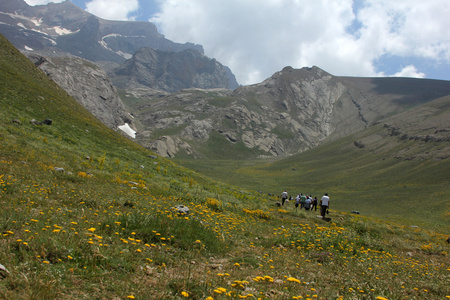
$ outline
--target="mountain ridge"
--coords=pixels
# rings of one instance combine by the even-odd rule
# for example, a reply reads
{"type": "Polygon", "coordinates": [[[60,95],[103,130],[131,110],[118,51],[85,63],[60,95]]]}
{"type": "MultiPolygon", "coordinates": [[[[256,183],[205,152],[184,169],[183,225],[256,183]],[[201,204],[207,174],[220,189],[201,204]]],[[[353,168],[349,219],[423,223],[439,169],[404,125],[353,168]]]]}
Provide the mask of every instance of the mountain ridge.
{"type": "Polygon", "coordinates": [[[140,47],[151,46],[156,49],[171,51],[180,51],[186,49],[194,49],[202,53],[204,52],[202,46],[189,43],[181,44],[170,41],[157,31],[156,27],[153,23],[136,21],[112,21],[99,18],[81,9],[67,0],[60,3],[51,3],[44,5],[30,6],[23,0],[4,0],[0,6],[1,10],[0,16],[2,34],[12,42],[18,49],[23,50],[27,47],[37,47],[33,51],[39,51],[43,55],[53,55],[55,51],[62,51],[94,61],[98,59],[89,51],[89,47],[96,47],[100,44],[111,53],[107,56],[110,61],[120,63],[131,57],[140,47]],[[76,47],[68,47],[67,39],[83,40],[85,38],[94,40],[96,44],[79,42],[75,43],[76,47]],[[61,50],[58,45],[60,40],[63,48],[61,50]],[[18,21],[23,23],[17,28],[18,21]],[[126,45],[128,49],[120,48],[126,45]],[[127,38],[132,42],[126,43],[127,38]]]}
{"type": "MultiPolygon", "coordinates": [[[[140,105],[131,108],[136,118],[136,122],[141,123],[137,141],[164,156],[175,157],[178,153],[198,158],[212,157],[210,150],[219,146],[227,150],[221,152],[224,157],[236,157],[238,149],[249,152],[249,157],[280,157],[290,155],[313,148],[328,140],[333,140],[368,128],[391,116],[436,99],[450,94],[450,82],[423,79],[403,78],[357,78],[333,76],[317,67],[297,69],[286,67],[261,83],[248,86],[242,86],[233,91],[221,90],[185,90],[156,98],[140,99],[140,105]],[[211,149],[203,151],[202,147],[211,149]]],[[[129,103],[134,96],[129,93],[122,98],[129,103]]]]}
{"type": "MultiPolygon", "coordinates": [[[[151,48],[162,53],[171,53],[180,60],[180,56],[188,50],[196,52],[195,56],[183,56],[184,61],[194,67],[196,61],[208,62],[211,67],[206,70],[193,68],[191,72],[177,75],[178,67],[174,66],[165,70],[165,77],[168,81],[152,88],[164,88],[171,91],[181,86],[171,87],[171,80],[181,76],[181,80],[188,82],[194,87],[217,87],[236,88],[238,84],[230,69],[213,59],[207,58],[201,45],[190,43],[181,44],[169,40],[159,33],[155,25],[151,22],[133,21],[112,21],[99,18],[81,9],[68,1],[44,5],[30,6],[23,0],[4,0],[0,5],[0,32],[19,49],[28,55],[36,54],[47,57],[60,56],[71,56],[80,57],[92,61],[108,71],[117,67],[131,59],[143,48],[151,48]]],[[[185,88],[186,84],[180,87],[185,88]]],[[[110,76],[114,76],[113,71],[110,76]]]]}
{"type": "MultiPolygon", "coordinates": [[[[450,94],[450,83],[445,81],[405,78],[363,78],[334,76],[317,67],[295,69],[287,66],[259,84],[238,87],[230,70],[215,60],[205,57],[200,45],[175,43],[164,38],[152,23],[110,21],[99,19],[68,2],[31,7],[22,0],[6,0],[0,5],[3,11],[0,15],[0,30],[12,36],[17,33],[16,46],[31,57],[48,53],[67,56],[66,62],[73,59],[72,63],[57,64],[58,59],[42,59],[53,64],[40,64],[41,69],[111,128],[116,129],[125,122],[138,132],[135,141],[166,157],[250,159],[257,158],[280,158],[311,149],[326,142],[358,132],[412,108],[450,94]],[[81,55],[94,61],[106,71],[102,72],[89,62],[70,57],[81,55]],[[28,42],[43,46],[40,50],[26,49],[28,42]],[[79,80],[75,76],[87,78],[79,80]],[[146,47],[149,42],[153,47],[146,47]]],[[[447,128],[440,123],[436,130],[445,133],[447,128]]],[[[419,136],[413,132],[407,136],[419,136]]]]}

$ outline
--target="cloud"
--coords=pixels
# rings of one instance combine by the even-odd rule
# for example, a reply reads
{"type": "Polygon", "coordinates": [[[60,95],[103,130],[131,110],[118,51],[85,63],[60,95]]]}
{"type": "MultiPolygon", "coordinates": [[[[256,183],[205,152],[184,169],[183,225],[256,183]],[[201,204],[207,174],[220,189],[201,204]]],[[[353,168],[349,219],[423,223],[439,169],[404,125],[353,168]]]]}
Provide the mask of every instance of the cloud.
{"type": "Polygon", "coordinates": [[[391,55],[405,56],[412,55],[425,58],[450,60],[450,34],[447,29],[450,28],[450,20],[448,16],[450,13],[450,7],[447,1],[443,0],[434,0],[424,1],[416,0],[406,1],[370,0],[367,6],[361,10],[358,19],[363,23],[362,36],[367,39],[379,40],[378,45],[382,47],[381,51],[387,52],[391,55]]]}
{"type": "MultiPolygon", "coordinates": [[[[132,14],[138,12],[139,6],[139,0],[91,0],[91,1],[85,1],[86,11],[98,17],[109,20],[135,20],[136,16],[132,14]]],[[[26,3],[31,6],[40,5],[45,5],[51,3],[60,3],[66,0],[25,0],[26,3]]]]}
{"type": "Polygon", "coordinates": [[[60,3],[66,0],[25,0],[26,3],[31,6],[40,5],[45,5],[51,3],[60,3]]]}
{"type": "Polygon", "coordinates": [[[109,20],[133,20],[136,18],[131,14],[136,12],[139,8],[139,0],[93,0],[85,3],[87,11],[101,18],[109,20]]]}
{"type": "MultiPolygon", "coordinates": [[[[160,12],[151,19],[169,39],[180,42],[192,42],[204,45],[206,55],[215,58],[232,69],[241,84],[249,84],[261,81],[288,65],[296,68],[315,65],[335,75],[364,76],[384,76],[383,70],[377,70],[376,61],[385,55],[404,57],[408,56],[430,59],[450,64],[450,7],[447,0],[365,0],[299,0],[293,1],[271,0],[229,0],[225,1],[203,0],[160,0],[160,12]]],[[[424,75],[413,67],[408,66],[397,74],[407,74],[424,75]]]]}
{"type": "MultiPolygon", "coordinates": [[[[406,76],[423,77],[425,70],[438,72],[448,80],[448,73],[446,67],[450,68],[450,7],[447,0],[320,0],[229,0],[225,1],[215,0],[86,0],[86,11],[104,19],[117,20],[133,20],[146,14],[143,9],[155,10],[154,1],[159,5],[159,11],[151,20],[167,38],[179,42],[191,42],[203,45],[207,56],[215,58],[222,63],[230,67],[241,84],[250,84],[260,82],[286,66],[297,68],[315,65],[335,75],[356,76],[406,76]],[[417,63],[422,60],[428,63],[417,63]]],[[[30,5],[37,5],[62,2],[64,0],[24,0],[30,5]]]]}
{"type": "Polygon", "coordinates": [[[415,66],[411,65],[407,65],[409,66],[404,67],[401,71],[396,73],[391,76],[394,77],[409,77],[424,78],[425,76],[425,74],[418,71],[415,66]]]}

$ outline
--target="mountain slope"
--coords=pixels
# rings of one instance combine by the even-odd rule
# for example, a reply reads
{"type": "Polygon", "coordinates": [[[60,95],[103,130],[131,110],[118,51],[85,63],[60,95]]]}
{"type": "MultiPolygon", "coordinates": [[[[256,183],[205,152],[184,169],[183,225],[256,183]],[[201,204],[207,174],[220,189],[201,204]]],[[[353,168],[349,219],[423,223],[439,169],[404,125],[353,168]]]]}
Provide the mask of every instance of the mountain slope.
{"type": "Polygon", "coordinates": [[[120,63],[131,57],[139,48],[146,47],[168,51],[180,51],[186,49],[194,49],[203,53],[202,46],[191,44],[178,44],[168,40],[158,33],[155,25],[149,22],[133,22],[111,21],[100,19],[74,5],[69,0],[61,3],[52,3],[45,5],[29,6],[22,0],[4,0],[0,5],[0,32],[14,44],[20,50],[32,49],[42,55],[48,56],[64,52],[93,61],[99,60],[120,63]]]}
{"type": "MultiPolygon", "coordinates": [[[[122,98],[136,117],[135,121],[139,134],[137,141],[164,156],[187,158],[213,158],[222,159],[283,157],[314,148],[325,141],[343,137],[367,128],[389,117],[408,110],[419,105],[450,94],[450,82],[444,81],[407,78],[353,78],[333,76],[317,67],[297,69],[287,67],[261,83],[249,86],[242,86],[233,91],[221,90],[185,90],[168,95],[141,96],[135,91],[128,91],[122,98]]],[[[444,124],[436,124],[440,127],[444,124]]]]}
{"type": "Polygon", "coordinates": [[[344,137],[328,141],[317,147],[289,157],[268,162],[263,160],[202,160],[174,159],[178,163],[219,180],[276,195],[286,188],[293,195],[301,192],[318,196],[328,191],[331,197],[333,208],[342,211],[358,210],[362,214],[412,225],[429,226],[436,228],[450,228],[450,193],[448,189],[450,178],[450,96],[446,96],[418,106],[386,119],[372,126],[344,137]]]}
{"type": "Polygon", "coordinates": [[[124,107],[124,105],[119,97],[115,88],[104,70],[91,62],[80,58],[72,57],[49,57],[45,58],[37,55],[30,55],[27,57],[50,78],[62,88],[84,107],[104,124],[112,129],[116,129],[126,123],[132,125],[131,117],[124,107]]]}
{"type": "Polygon", "coordinates": [[[189,49],[178,52],[171,52],[155,50],[151,48],[142,48],[134,54],[132,58],[110,72],[113,81],[116,86],[123,89],[132,89],[140,87],[148,87],[169,92],[173,92],[188,88],[195,87],[205,89],[216,88],[233,89],[239,86],[234,78],[229,77],[229,70],[214,59],[210,59],[199,52],[189,49]]]}
{"type": "MultiPolygon", "coordinates": [[[[210,59],[203,55],[203,50],[202,46],[189,43],[181,44],[170,41],[158,32],[156,26],[149,22],[111,21],[101,19],[77,7],[69,1],[44,5],[29,6],[22,0],[5,0],[0,3],[0,33],[10,40],[17,48],[29,55],[34,54],[46,57],[59,56],[77,56],[94,62],[109,72],[132,58],[128,66],[137,60],[133,56],[142,48],[150,48],[159,53],[151,63],[163,66],[167,64],[167,59],[176,59],[178,63],[173,63],[163,71],[164,77],[160,78],[158,82],[139,82],[153,88],[160,88],[169,91],[187,87],[196,87],[203,88],[215,87],[236,88],[238,84],[230,69],[222,65],[214,59],[210,59]],[[178,84],[180,79],[184,81],[182,85],[178,84]],[[174,77],[178,80],[172,83],[174,77]]],[[[138,72],[129,76],[141,76],[138,72]]],[[[162,71],[147,69],[145,73],[152,71],[162,71]]],[[[159,78],[161,74],[152,74],[159,78]]],[[[114,72],[110,72],[110,76],[114,76],[114,72]]]]}
{"type": "MultiPolygon", "coordinates": [[[[331,222],[317,218],[314,212],[292,210],[292,203],[280,209],[273,205],[276,198],[217,182],[162,158],[108,129],[0,36],[0,201],[0,299],[191,299],[251,298],[256,297],[275,299],[300,298],[353,298],[357,295],[373,299],[380,297],[391,299],[412,298],[441,299],[450,295],[450,288],[447,283],[449,259],[443,226],[437,231],[410,227],[330,210],[331,222]],[[175,206],[180,204],[189,209],[189,214],[180,213],[175,206]],[[52,117],[52,122],[38,123],[52,117]]],[[[326,149],[320,146],[319,157],[326,157],[326,149]]],[[[424,176],[432,173],[424,168],[424,176]]],[[[275,171],[270,176],[280,176],[275,171]]]]}

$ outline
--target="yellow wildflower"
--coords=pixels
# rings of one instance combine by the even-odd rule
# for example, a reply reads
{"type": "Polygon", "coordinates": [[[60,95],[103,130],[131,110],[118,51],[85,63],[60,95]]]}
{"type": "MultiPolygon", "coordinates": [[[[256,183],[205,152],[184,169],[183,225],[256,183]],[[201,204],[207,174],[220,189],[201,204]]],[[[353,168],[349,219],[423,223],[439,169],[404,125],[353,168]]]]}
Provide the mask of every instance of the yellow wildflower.
{"type": "Polygon", "coordinates": [[[287,281],[301,283],[300,280],[297,279],[293,277],[289,277],[288,276],[287,281]]]}

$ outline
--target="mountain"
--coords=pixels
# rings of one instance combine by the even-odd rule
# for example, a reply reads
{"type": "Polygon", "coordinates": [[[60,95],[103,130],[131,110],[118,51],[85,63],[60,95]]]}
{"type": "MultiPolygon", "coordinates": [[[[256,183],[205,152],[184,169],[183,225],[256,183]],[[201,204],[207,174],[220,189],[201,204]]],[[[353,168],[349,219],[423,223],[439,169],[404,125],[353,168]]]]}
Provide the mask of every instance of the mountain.
{"type": "Polygon", "coordinates": [[[34,54],[29,54],[28,58],[50,78],[62,88],[78,102],[82,105],[104,124],[111,128],[116,129],[126,123],[132,126],[132,117],[126,109],[109,77],[103,69],[91,62],[80,58],[72,57],[44,57],[34,54]]]}
{"type": "MultiPolygon", "coordinates": [[[[0,223],[1,233],[0,270],[0,299],[236,299],[240,298],[289,299],[405,299],[443,299],[450,295],[448,276],[450,261],[447,242],[450,223],[448,178],[450,169],[449,160],[406,160],[389,158],[379,142],[373,149],[366,140],[364,149],[356,147],[352,142],[371,134],[392,132],[379,124],[358,133],[269,164],[254,163],[259,168],[232,173],[233,179],[240,178],[239,187],[223,184],[160,157],[106,127],[0,35],[0,223]],[[291,196],[298,190],[320,196],[323,191],[330,192],[331,206],[326,220],[317,217],[318,211],[294,210],[291,202],[281,208],[276,207],[276,197],[243,188],[249,179],[258,181],[258,186],[268,190],[267,182],[278,182],[273,191],[280,191],[288,183],[291,196]],[[54,122],[43,124],[31,120],[44,120],[49,118],[54,122]],[[348,206],[362,214],[349,214],[348,206]]],[[[448,112],[448,101],[436,99],[408,111],[420,110],[425,131],[448,112]]],[[[394,150],[414,148],[422,153],[440,145],[431,140],[426,142],[398,139],[401,135],[382,138],[386,144],[393,140],[400,141],[394,150]]],[[[217,160],[208,169],[219,165],[222,169],[228,162],[217,160]]],[[[140,94],[157,96],[157,92],[139,90],[140,94]]],[[[398,121],[409,119],[404,111],[398,121]]],[[[234,161],[241,168],[249,162],[234,161]]],[[[215,170],[216,175],[229,175],[215,170]]]]}
{"type": "Polygon", "coordinates": [[[179,52],[169,52],[145,47],[138,50],[133,57],[120,66],[110,72],[113,82],[118,88],[125,89],[132,89],[142,87],[150,87],[161,90],[171,92],[175,92],[183,89],[195,87],[204,89],[219,88],[233,88],[237,87],[237,82],[230,77],[231,71],[222,65],[214,59],[210,59],[199,52],[191,49],[184,50],[179,52]]]}
{"type": "MultiPolygon", "coordinates": [[[[396,116],[450,94],[450,83],[446,81],[405,78],[359,78],[334,76],[317,67],[297,69],[286,67],[261,83],[239,88],[230,70],[215,60],[204,56],[200,45],[173,43],[158,33],[154,25],[147,22],[123,22],[102,20],[67,2],[31,7],[21,0],[4,0],[0,6],[0,29],[51,78],[107,125],[115,129],[125,122],[137,132],[135,141],[166,157],[226,159],[279,158],[296,154],[382,123],[395,132],[400,131],[404,139],[415,139],[423,134],[419,132],[402,133],[416,127],[395,124],[396,116]]],[[[433,140],[438,132],[445,140],[447,131],[446,122],[431,125],[437,133],[428,132],[433,140]]],[[[408,124],[422,123],[421,115],[417,113],[409,115],[408,124]]]]}
{"type": "MultiPolygon", "coordinates": [[[[197,87],[202,88],[217,87],[234,88],[238,86],[234,76],[229,69],[218,62],[203,55],[203,50],[202,46],[189,43],[181,44],[170,41],[157,31],[156,25],[149,22],[111,21],[101,19],[79,8],[67,0],[61,3],[52,3],[45,5],[29,6],[22,0],[3,0],[0,4],[0,32],[21,51],[40,55],[45,57],[52,56],[74,56],[86,59],[96,63],[107,71],[117,67],[121,68],[121,75],[140,59],[134,55],[142,48],[150,48],[159,53],[154,59],[162,58],[161,63],[152,59],[151,63],[161,65],[164,69],[164,76],[152,87],[153,82],[144,82],[149,88],[163,88],[170,92],[180,87],[197,87]],[[180,64],[171,64],[168,68],[164,68],[167,64],[166,60],[174,57],[180,64]],[[173,78],[179,78],[184,82],[181,86],[177,80],[172,83],[176,86],[171,86],[173,78]],[[125,67],[119,66],[129,59],[133,59],[125,67]],[[162,78],[167,78],[170,82],[162,82],[162,78]]],[[[159,73],[153,75],[160,77],[159,73]]],[[[109,74],[114,77],[114,72],[109,74]]],[[[134,76],[140,76],[134,72],[134,76]]]]}
{"type": "MultiPolygon", "coordinates": [[[[397,115],[442,97],[450,95],[450,82],[444,81],[407,78],[358,78],[334,76],[317,67],[297,69],[287,67],[261,83],[249,86],[242,86],[233,91],[227,90],[211,90],[189,89],[166,95],[141,95],[136,91],[130,91],[122,97],[133,113],[139,133],[137,141],[164,156],[173,157],[216,158],[266,158],[287,156],[313,148],[324,143],[371,127],[382,122],[388,122],[394,126],[405,127],[393,121],[397,115]]],[[[435,131],[448,134],[448,124],[439,121],[434,126],[435,131]]],[[[416,113],[409,116],[411,123],[420,122],[422,115],[416,113]]],[[[409,133],[408,138],[422,134],[414,131],[409,133]]]]}
{"type": "Polygon", "coordinates": [[[51,3],[44,5],[29,6],[24,0],[3,0],[0,6],[0,32],[20,50],[31,50],[47,56],[67,53],[93,61],[108,61],[121,63],[130,58],[138,50],[143,47],[151,47],[158,50],[169,51],[181,51],[187,49],[194,49],[202,53],[204,49],[199,45],[195,45],[191,43],[181,44],[172,42],[159,33],[153,23],[147,22],[131,22],[103,20],[79,8],[67,0],[60,3],[51,3]]]}

